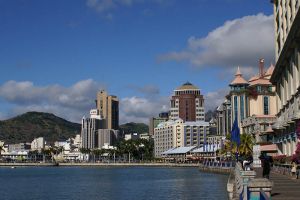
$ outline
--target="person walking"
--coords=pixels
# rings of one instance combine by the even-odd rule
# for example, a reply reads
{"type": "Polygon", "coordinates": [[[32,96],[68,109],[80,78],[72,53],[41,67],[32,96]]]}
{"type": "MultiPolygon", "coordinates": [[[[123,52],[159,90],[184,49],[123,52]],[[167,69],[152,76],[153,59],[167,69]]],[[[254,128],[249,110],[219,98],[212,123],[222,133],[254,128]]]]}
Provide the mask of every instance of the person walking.
{"type": "Polygon", "coordinates": [[[292,167],[291,171],[292,175],[292,178],[295,179],[297,178],[296,174],[297,170],[297,164],[294,162],[292,162],[292,167]]]}
{"type": "Polygon", "coordinates": [[[271,156],[267,156],[265,153],[260,156],[260,157],[263,169],[263,177],[269,179],[270,177],[271,164],[273,163],[273,160],[271,156]]]}

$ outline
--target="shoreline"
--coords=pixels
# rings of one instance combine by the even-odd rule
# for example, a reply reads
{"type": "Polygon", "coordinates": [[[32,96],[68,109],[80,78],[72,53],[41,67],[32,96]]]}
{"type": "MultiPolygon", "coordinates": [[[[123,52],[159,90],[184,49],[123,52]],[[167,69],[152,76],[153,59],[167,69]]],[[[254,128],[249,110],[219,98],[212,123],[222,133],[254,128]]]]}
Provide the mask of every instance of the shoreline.
{"type": "Polygon", "coordinates": [[[60,163],[56,164],[50,163],[0,163],[0,167],[140,167],[189,167],[195,167],[199,168],[201,166],[198,164],[193,164],[195,163],[190,164],[184,163],[138,163],[60,163]]]}

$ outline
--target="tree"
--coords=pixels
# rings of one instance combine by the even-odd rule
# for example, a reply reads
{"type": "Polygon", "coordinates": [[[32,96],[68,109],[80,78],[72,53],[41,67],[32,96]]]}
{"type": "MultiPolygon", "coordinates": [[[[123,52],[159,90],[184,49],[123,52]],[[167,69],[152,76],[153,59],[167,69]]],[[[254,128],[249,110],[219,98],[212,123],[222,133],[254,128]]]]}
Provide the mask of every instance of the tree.
{"type": "Polygon", "coordinates": [[[91,152],[91,150],[86,148],[81,148],[79,149],[82,154],[90,154],[91,152]]]}
{"type": "Polygon", "coordinates": [[[0,147],[0,159],[2,156],[2,150],[4,153],[4,148],[2,144],[0,147]]]}
{"type": "Polygon", "coordinates": [[[101,156],[106,152],[105,149],[95,149],[91,151],[94,157],[94,160],[97,160],[95,159],[96,157],[97,156],[98,156],[98,160],[100,160],[101,156]]]}
{"type": "Polygon", "coordinates": [[[251,156],[253,152],[254,138],[251,134],[242,134],[241,137],[241,143],[239,147],[239,151],[240,155],[247,156],[245,157],[250,156],[251,156]]]}
{"type": "MultiPolygon", "coordinates": [[[[247,156],[245,157],[252,155],[253,152],[254,138],[251,134],[241,134],[241,140],[240,145],[238,148],[239,154],[242,156],[247,156]]],[[[236,143],[231,141],[231,134],[228,134],[227,133],[225,142],[224,147],[220,152],[221,155],[227,155],[229,152],[233,158],[234,154],[235,155],[237,147],[236,143]]]]}

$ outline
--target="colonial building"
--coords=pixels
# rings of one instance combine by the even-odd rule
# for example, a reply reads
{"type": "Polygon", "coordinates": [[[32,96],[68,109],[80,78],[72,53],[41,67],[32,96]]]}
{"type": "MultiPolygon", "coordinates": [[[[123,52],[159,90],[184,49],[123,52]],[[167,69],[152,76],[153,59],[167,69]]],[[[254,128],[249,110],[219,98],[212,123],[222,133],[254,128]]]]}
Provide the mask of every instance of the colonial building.
{"type": "Polygon", "coordinates": [[[209,123],[204,121],[190,122],[184,122],[181,118],[176,120],[168,120],[170,121],[160,123],[154,131],[155,157],[160,157],[161,153],[173,148],[191,146],[199,146],[203,145],[206,141],[206,137],[209,133],[209,123]]]}
{"type": "MultiPolygon", "coordinates": [[[[242,120],[243,120],[249,116],[249,111],[248,106],[249,108],[249,102],[248,97],[247,88],[249,85],[248,81],[246,81],[243,77],[239,67],[238,67],[237,71],[235,75],[235,79],[231,82],[230,87],[230,92],[229,97],[230,95],[231,109],[231,124],[233,124],[234,120],[237,120],[238,122],[239,127],[241,127],[241,124],[242,120]]],[[[243,133],[243,130],[241,130],[241,133],[243,133]]]]}
{"type": "Polygon", "coordinates": [[[188,82],[178,88],[174,90],[174,94],[171,99],[170,119],[175,120],[180,118],[181,119],[185,122],[186,121],[204,121],[205,119],[204,108],[204,99],[202,94],[201,96],[200,90],[199,88],[188,82]]]}
{"type": "Polygon", "coordinates": [[[291,155],[295,152],[297,141],[296,131],[300,125],[299,121],[300,117],[300,94],[299,92],[300,80],[300,15],[299,8],[300,4],[300,0],[284,0],[286,1],[273,0],[274,8],[275,39],[276,65],[270,80],[276,87],[277,119],[273,127],[274,132],[272,140],[277,146],[280,154],[291,155]]]}
{"type": "Polygon", "coordinates": [[[269,132],[271,131],[270,126],[275,122],[276,116],[276,105],[275,88],[270,81],[271,76],[275,67],[272,65],[266,70],[264,70],[264,59],[259,59],[259,70],[258,74],[252,77],[247,82],[243,77],[239,68],[238,68],[234,79],[230,85],[230,93],[226,96],[226,100],[217,109],[217,130],[218,135],[224,135],[231,132],[231,127],[235,119],[237,120],[240,128],[241,134],[246,133],[255,135],[257,144],[258,143],[267,141],[269,132]]]}
{"type": "Polygon", "coordinates": [[[276,105],[275,88],[270,81],[270,78],[274,70],[274,66],[272,64],[265,72],[264,67],[264,59],[259,59],[259,73],[251,78],[248,82],[249,84],[247,88],[248,92],[248,99],[249,101],[247,110],[249,111],[249,116],[242,120],[241,127],[244,133],[250,134],[254,135],[256,139],[256,143],[265,143],[269,139],[268,135],[270,131],[268,128],[275,122],[276,116],[275,117],[276,111],[276,105]]]}

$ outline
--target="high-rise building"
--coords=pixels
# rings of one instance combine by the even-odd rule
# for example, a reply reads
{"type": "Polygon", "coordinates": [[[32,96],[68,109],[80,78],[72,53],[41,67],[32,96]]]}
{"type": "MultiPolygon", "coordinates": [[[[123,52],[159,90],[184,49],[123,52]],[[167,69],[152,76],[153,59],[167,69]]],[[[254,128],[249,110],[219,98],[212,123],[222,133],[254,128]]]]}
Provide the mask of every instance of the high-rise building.
{"type": "Polygon", "coordinates": [[[97,109],[94,109],[90,111],[90,116],[89,118],[83,117],[82,120],[82,127],[81,134],[82,144],[81,142],[82,148],[90,149],[93,149],[98,147],[98,130],[102,128],[103,128],[103,121],[101,118],[97,109]]]}
{"type": "Polygon", "coordinates": [[[164,113],[160,113],[159,116],[160,117],[154,117],[150,118],[149,127],[149,135],[152,136],[154,135],[154,130],[157,126],[159,124],[162,122],[168,121],[169,116],[168,112],[162,112],[164,113]]]}
{"type": "Polygon", "coordinates": [[[231,104],[230,100],[226,98],[224,102],[217,108],[217,135],[226,136],[226,134],[230,133],[231,131],[231,104]]]}
{"type": "Polygon", "coordinates": [[[296,131],[300,126],[300,96],[299,92],[300,82],[300,14],[299,10],[300,4],[300,0],[287,0],[283,1],[279,0],[273,0],[274,9],[275,39],[275,48],[276,56],[275,54],[276,63],[275,68],[270,80],[276,87],[277,113],[277,118],[276,123],[272,126],[275,133],[273,136],[272,141],[277,145],[279,154],[283,154],[289,156],[294,154],[298,140],[297,138],[296,131]]]}
{"type": "Polygon", "coordinates": [[[116,140],[117,140],[119,135],[119,131],[118,130],[108,129],[99,129],[98,132],[98,148],[103,148],[105,145],[109,146],[113,146],[111,145],[115,144],[116,140]]]}
{"type": "Polygon", "coordinates": [[[195,146],[203,146],[206,142],[206,137],[209,133],[209,123],[204,121],[184,122],[181,118],[176,120],[168,120],[170,121],[160,123],[154,130],[154,137],[155,157],[160,157],[162,153],[170,149],[178,147],[195,146]]]}
{"type": "Polygon", "coordinates": [[[119,101],[117,97],[116,96],[108,95],[106,91],[104,90],[102,90],[97,93],[97,94],[96,106],[99,113],[104,122],[105,127],[103,128],[108,129],[112,129],[117,130],[119,127],[119,101]]]}
{"type": "Polygon", "coordinates": [[[105,123],[104,125],[105,121],[101,118],[99,111],[96,109],[94,109],[90,111],[90,117],[88,118],[83,117],[82,122],[81,141],[82,139],[81,146],[83,148],[89,149],[93,149],[97,148],[100,149],[104,147],[102,146],[108,145],[110,146],[114,144],[118,138],[119,132],[118,130],[108,129],[104,129],[105,123]]]}
{"type": "Polygon", "coordinates": [[[180,118],[181,119],[185,122],[186,121],[204,121],[205,119],[204,108],[204,99],[202,94],[201,96],[200,90],[199,88],[188,82],[178,88],[174,90],[174,93],[171,99],[170,119],[175,120],[180,118]]]}

